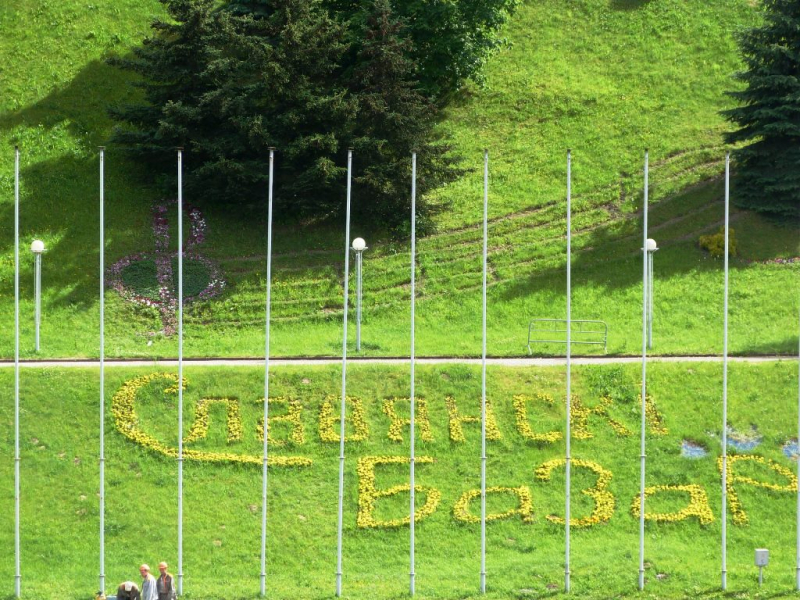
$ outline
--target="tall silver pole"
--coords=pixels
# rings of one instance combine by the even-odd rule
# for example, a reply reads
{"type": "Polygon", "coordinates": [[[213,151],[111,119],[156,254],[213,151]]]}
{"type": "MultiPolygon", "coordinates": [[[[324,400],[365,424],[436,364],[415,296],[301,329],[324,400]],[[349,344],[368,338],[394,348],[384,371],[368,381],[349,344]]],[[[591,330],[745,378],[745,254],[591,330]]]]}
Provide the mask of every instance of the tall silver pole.
{"type": "Polygon", "coordinates": [[[19,418],[20,414],[19,405],[19,349],[20,345],[19,316],[19,187],[19,177],[20,153],[18,147],[15,147],[15,172],[14,239],[14,262],[15,266],[14,281],[15,306],[14,310],[15,322],[14,412],[15,426],[15,572],[15,597],[20,599],[21,591],[20,548],[20,456],[19,443],[20,435],[19,418]]]}
{"type": "MultiPolygon", "coordinates": [[[[798,486],[797,501],[797,516],[796,520],[797,526],[797,539],[796,562],[796,589],[800,591],[800,486],[798,486]]],[[[798,479],[800,482],[800,343],[798,350],[798,435],[796,448],[797,456],[797,463],[798,479]]],[[[799,322],[798,333],[800,334],[800,324],[799,322]]]]}
{"type": "Polygon", "coordinates": [[[571,425],[570,421],[571,409],[571,150],[567,151],[567,214],[566,218],[567,234],[567,250],[566,271],[567,281],[566,304],[567,321],[566,368],[566,448],[565,465],[566,475],[565,498],[565,592],[569,593],[571,588],[570,565],[570,542],[571,534],[570,530],[571,510],[571,425]]]}
{"type": "Polygon", "coordinates": [[[344,486],[345,439],[346,377],[347,355],[347,334],[348,312],[350,234],[351,175],[352,169],[352,149],[348,149],[347,178],[346,217],[345,252],[344,295],[343,328],[341,405],[340,414],[340,453],[338,507],[337,546],[336,596],[341,597],[342,585],[343,504],[344,486]]]}
{"type": "Polygon", "coordinates": [[[268,215],[267,266],[266,310],[265,327],[265,367],[263,417],[264,421],[262,480],[262,525],[261,548],[261,568],[260,581],[262,597],[266,595],[266,548],[267,514],[268,459],[268,408],[269,386],[270,348],[271,296],[271,265],[272,243],[273,193],[274,148],[270,148],[269,153],[268,215]]]}
{"type": "Polygon", "coordinates": [[[35,350],[38,354],[40,350],[40,333],[41,311],[41,253],[37,252],[35,255],[35,278],[34,285],[35,307],[35,350]]]}
{"type": "Polygon", "coordinates": [[[415,151],[412,155],[411,215],[411,294],[410,337],[410,480],[410,595],[415,595],[415,461],[415,282],[416,250],[416,155],[415,151]]]}
{"type": "Polygon", "coordinates": [[[99,245],[100,255],[99,259],[100,287],[99,291],[100,297],[100,346],[99,350],[100,358],[100,396],[99,400],[100,408],[100,425],[99,484],[99,555],[100,562],[99,589],[105,592],[105,543],[104,537],[105,521],[105,488],[104,465],[105,458],[104,449],[104,397],[105,383],[104,360],[104,316],[105,306],[104,297],[105,293],[104,258],[104,148],[100,147],[99,165],[100,171],[100,199],[99,216],[100,234],[99,245]]]}
{"type": "Polygon", "coordinates": [[[182,149],[178,149],[178,399],[178,507],[178,595],[183,595],[183,445],[183,206],[182,183],[182,149]]]}
{"type": "Polygon", "coordinates": [[[489,157],[488,150],[484,150],[484,157],[483,240],[482,304],[482,372],[481,395],[481,556],[480,589],[483,595],[486,591],[486,460],[486,376],[487,332],[487,266],[488,244],[488,173],[489,157]]]}
{"type": "Polygon", "coordinates": [[[727,376],[728,370],[727,366],[728,354],[728,273],[729,229],[730,153],[727,152],[725,162],[725,227],[724,262],[724,330],[723,353],[723,411],[722,434],[722,559],[722,570],[721,575],[723,592],[727,590],[727,425],[728,419],[727,414],[728,410],[727,399],[727,376]]]}
{"type": "Polygon", "coordinates": [[[649,254],[647,245],[648,233],[649,172],[649,152],[645,149],[644,166],[643,234],[643,286],[642,331],[642,360],[640,446],[640,494],[639,539],[639,563],[638,586],[641,591],[644,587],[644,541],[645,519],[645,487],[646,455],[645,422],[646,412],[645,408],[646,402],[646,380],[648,329],[649,285],[649,254]]]}
{"type": "Polygon", "coordinates": [[[360,253],[356,252],[355,257],[356,283],[356,351],[360,352],[360,279],[361,275],[360,264],[360,253]]]}

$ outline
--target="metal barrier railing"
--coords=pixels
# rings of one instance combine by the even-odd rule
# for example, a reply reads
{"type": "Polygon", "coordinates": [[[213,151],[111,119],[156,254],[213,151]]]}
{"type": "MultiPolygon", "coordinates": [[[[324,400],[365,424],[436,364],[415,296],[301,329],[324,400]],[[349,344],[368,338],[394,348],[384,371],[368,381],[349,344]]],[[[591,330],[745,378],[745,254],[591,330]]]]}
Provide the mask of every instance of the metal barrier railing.
{"type": "MultiPolygon", "coordinates": [[[[528,353],[532,355],[531,343],[557,343],[566,344],[566,319],[534,319],[529,322],[527,347],[528,353]],[[560,334],[564,334],[562,339],[554,339],[560,334]]],[[[603,345],[604,354],[607,351],[607,344],[608,326],[604,321],[596,320],[571,320],[571,344],[596,345],[603,345]]]]}

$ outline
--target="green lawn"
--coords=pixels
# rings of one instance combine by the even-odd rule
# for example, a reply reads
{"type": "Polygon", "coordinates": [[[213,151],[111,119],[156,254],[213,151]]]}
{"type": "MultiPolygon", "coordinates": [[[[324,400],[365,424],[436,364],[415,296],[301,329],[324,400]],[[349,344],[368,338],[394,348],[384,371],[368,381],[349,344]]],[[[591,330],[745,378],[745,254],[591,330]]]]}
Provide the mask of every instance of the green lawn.
{"type": "MultiPolygon", "coordinates": [[[[587,528],[573,527],[571,568],[574,598],[719,596],[720,544],[720,477],[715,458],[720,454],[721,369],[719,364],[661,364],[649,365],[648,389],[668,431],[657,435],[648,429],[647,485],[697,485],[706,493],[713,522],[702,526],[696,516],[677,523],[646,524],[647,592],[637,593],[638,523],[630,509],[639,487],[638,366],[575,368],[573,382],[575,397],[589,408],[596,407],[602,394],[614,398],[608,412],[628,433],[619,434],[598,414],[587,419],[592,439],[573,439],[573,457],[594,462],[612,474],[607,490],[613,498],[610,519],[587,528]],[[709,455],[695,460],[680,457],[682,439],[704,446],[709,455]]],[[[88,598],[96,591],[98,566],[97,370],[40,369],[22,371],[21,461],[23,598],[88,598]]],[[[488,598],[562,597],[564,530],[547,515],[563,515],[564,469],[556,467],[549,483],[535,476],[537,467],[564,456],[563,438],[553,443],[527,441],[517,428],[513,395],[547,393],[555,402],[529,401],[527,421],[535,433],[564,432],[564,369],[489,369],[487,390],[501,439],[488,442],[487,486],[526,487],[531,493],[533,516],[528,524],[518,515],[487,524],[488,598]]],[[[273,467],[269,481],[268,585],[270,598],[332,598],[335,568],[338,444],[320,441],[320,405],[331,392],[335,397],[341,379],[337,367],[276,368],[271,379],[271,396],[297,399],[304,440],[273,446],[271,456],[303,456],[312,460],[311,467],[273,467]]],[[[445,397],[452,396],[462,416],[479,414],[480,368],[449,365],[418,368],[417,393],[427,401],[432,440],[417,442],[417,456],[433,458],[433,463],[418,462],[417,483],[442,493],[436,510],[417,524],[417,588],[419,598],[478,598],[479,525],[455,521],[454,506],[464,492],[480,488],[479,425],[464,423],[465,442],[450,441],[445,397]]],[[[187,598],[252,599],[258,595],[261,479],[258,464],[206,464],[188,460],[185,469],[184,573],[187,598]]],[[[136,445],[115,429],[112,400],[123,382],[152,372],[148,370],[114,370],[107,372],[106,417],[106,570],[109,588],[136,575],[140,562],[176,561],[176,461],[136,445]]],[[[408,369],[350,365],[347,393],[362,400],[368,433],[365,441],[346,443],[344,526],[344,595],[348,598],[407,598],[408,528],[359,528],[356,523],[359,494],[358,459],[369,456],[408,456],[408,429],[402,429],[403,442],[389,441],[384,399],[408,396],[408,369]]],[[[732,480],[749,526],[736,525],[729,510],[729,587],[732,597],[775,598],[793,596],[796,494],[732,480]],[[772,551],[763,589],[759,594],[751,555],[757,546],[772,551]]],[[[764,456],[783,470],[797,468],[782,452],[783,443],[797,436],[797,364],[791,361],[731,366],[729,381],[729,425],[762,441],[754,450],[731,451],[732,456],[764,456]]],[[[264,372],[257,369],[186,369],[185,432],[191,428],[198,399],[226,397],[240,401],[242,440],[227,442],[224,406],[211,404],[208,437],[186,444],[189,449],[254,456],[257,463],[261,448],[256,434],[264,372]]],[[[13,419],[10,370],[0,371],[0,456],[0,596],[10,598],[13,590],[13,419]]],[[[157,381],[140,389],[135,406],[141,428],[165,446],[176,446],[176,398],[161,391],[167,385],[157,381]]],[[[573,465],[573,518],[589,517],[595,502],[578,491],[595,487],[598,475],[573,465]]],[[[784,488],[792,482],[765,463],[738,458],[733,474],[784,488]]],[[[647,513],[673,513],[687,506],[686,492],[659,492],[648,499],[647,513]]],[[[408,495],[403,493],[375,500],[375,519],[401,519],[408,509],[408,495]]],[[[408,481],[406,466],[377,466],[375,485],[379,491],[408,481]]],[[[516,508],[512,495],[488,494],[489,514],[516,508]]],[[[291,427],[274,423],[276,440],[288,440],[291,427]]],[[[270,415],[286,414],[286,406],[275,404],[270,415]]],[[[397,414],[406,416],[408,406],[397,400],[397,414]]],[[[469,510],[480,515],[478,500],[469,510]]],[[[427,500],[421,491],[417,508],[427,500]]]]}
{"type": "MultiPolygon", "coordinates": [[[[573,318],[605,320],[609,325],[609,353],[630,354],[640,349],[641,150],[651,149],[651,234],[663,249],[656,255],[655,354],[701,354],[721,352],[722,265],[697,248],[697,237],[721,226],[722,133],[728,127],[717,111],[730,105],[731,73],[740,67],[733,34],[759,18],[751,2],[583,0],[566,9],[555,1],[523,3],[504,32],[511,44],[488,64],[486,88],[466,87],[447,110],[439,127],[450,134],[471,172],[437,194],[451,206],[437,218],[438,232],[420,241],[418,261],[418,354],[475,356],[480,350],[481,148],[490,148],[491,160],[488,352],[498,355],[523,354],[528,319],[564,317],[565,149],[574,148],[573,318]]],[[[44,258],[42,357],[96,356],[98,344],[97,147],[111,131],[105,105],[129,98],[126,77],[105,64],[104,57],[124,53],[146,35],[149,21],[162,10],[158,2],[23,2],[0,7],[0,146],[22,145],[22,355],[33,357],[32,257],[26,248],[34,237],[42,237],[50,250],[44,258]]],[[[185,353],[194,356],[257,356],[263,353],[266,237],[264,207],[251,206],[232,211],[204,206],[209,231],[200,253],[218,263],[228,284],[222,296],[187,308],[185,353]]],[[[275,238],[273,354],[283,355],[335,355],[341,347],[343,223],[279,226],[275,238]]],[[[731,351],[737,353],[791,353],[796,348],[798,267],[751,262],[799,255],[797,224],[783,225],[734,210],[733,221],[741,253],[731,264],[731,351]]],[[[352,234],[366,237],[364,355],[408,354],[409,247],[353,223],[352,234]]],[[[160,198],[119,150],[110,147],[107,156],[107,264],[153,247],[150,206],[160,198]]],[[[175,356],[177,340],[155,335],[162,327],[159,311],[132,304],[107,291],[107,353],[111,356],[175,356]]],[[[13,160],[9,149],[0,172],[0,357],[13,354],[13,160]]],[[[562,346],[541,347],[541,353],[563,353],[562,346]]]]}

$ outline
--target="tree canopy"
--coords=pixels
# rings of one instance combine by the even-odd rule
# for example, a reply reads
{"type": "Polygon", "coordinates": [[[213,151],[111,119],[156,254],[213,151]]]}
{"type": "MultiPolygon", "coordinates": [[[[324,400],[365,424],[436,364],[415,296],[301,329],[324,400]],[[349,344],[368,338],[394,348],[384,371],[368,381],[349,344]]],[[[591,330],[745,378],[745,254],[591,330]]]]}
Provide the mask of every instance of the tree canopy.
{"type": "Polygon", "coordinates": [[[748,30],[740,36],[740,48],[747,68],[735,76],[745,84],[744,90],[729,93],[740,102],[740,106],[724,112],[728,119],[740,127],[726,137],[728,142],[747,144],[732,153],[736,162],[736,192],[734,196],[740,205],[763,212],[786,216],[800,216],[800,4],[795,0],[764,0],[765,20],[763,25],[748,30]]]}
{"type": "Polygon", "coordinates": [[[418,203],[423,226],[436,207],[424,202],[425,193],[457,176],[459,171],[446,140],[436,138],[434,124],[443,98],[469,77],[477,77],[480,65],[499,41],[494,35],[516,0],[473,0],[441,3],[399,2],[394,8],[389,0],[231,0],[221,5],[214,0],[162,0],[171,19],[153,22],[154,34],[128,56],[111,62],[140,76],[135,84],[143,90],[140,102],[110,108],[118,124],[111,140],[126,147],[168,185],[174,185],[171,157],[176,146],[185,147],[185,187],[196,200],[250,204],[266,198],[268,148],[277,147],[275,202],[277,215],[327,217],[343,209],[346,148],[354,148],[354,214],[400,233],[407,217],[411,151],[419,152],[418,203]]]}

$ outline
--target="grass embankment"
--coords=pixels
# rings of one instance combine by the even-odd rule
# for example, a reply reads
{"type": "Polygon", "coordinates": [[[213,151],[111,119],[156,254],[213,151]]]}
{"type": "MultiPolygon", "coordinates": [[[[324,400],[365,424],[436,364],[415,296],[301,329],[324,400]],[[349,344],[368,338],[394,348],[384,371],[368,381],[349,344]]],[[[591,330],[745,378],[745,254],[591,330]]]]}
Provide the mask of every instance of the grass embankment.
{"type": "MultiPolygon", "coordinates": [[[[98,559],[97,371],[42,369],[22,372],[22,567],[24,597],[87,598],[95,591],[98,559]]],[[[531,524],[516,516],[487,524],[488,598],[559,597],[563,579],[564,527],[548,520],[548,515],[563,515],[564,468],[556,468],[549,483],[535,477],[537,467],[564,456],[564,369],[489,369],[488,394],[502,439],[488,442],[487,485],[530,489],[533,511],[531,524]],[[555,403],[528,402],[528,421],[534,433],[561,432],[563,438],[551,443],[526,441],[517,428],[512,396],[550,394],[555,403]]],[[[649,369],[649,389],[668,432],[658,435],[648,431],[647,485],[698,485],[707,495],[712,524],[701,525],[695,516],[677,523],[646,524],[647,597],[720,596],[720,473],[721,367],[715,364],[652,364],[649,369]],[[707,448],[708,456],[693,460],[680,457],[682,439],[707,448]]],[[[304,441],[272,447],[272,456],[304,456],[314,461],[310,467],[272,468],[269,481],[268,585],[270,598],[330,598],[334,592],[338,442],[321,442],[318,428],[321,403],[341,382],[338,368],[282,368],[273,373],[270,394],[299,400],[304,441]]],[[[442,492],[437,510],[417,524],[417,588],[420,598],[478,598],[479,525],[456,522],[453,507],[464,492],[480,488],[479,425],[466,422],[463,443],[450,441],[445,398],[453,397],[462,416],[479,414],[480,369],[448,366],[419,368],[417,392],[427,400],[432,441],[417,441],[417,457],[432,457],[433,463],[417,463],[417,484],[442,492]]],[[[596,407],[603,393],[615,399],[608,411],[631,435],[620,435],[598,414],[587,419],[592,439],[573,439],[573,457],[594,462],[612,474],[608,487],[614,503],[609,521],[572,532],[572,594],[584,598],[637,597],[638,523],[630,508],[639,486],[638,366],[575,368],[573,392],[588,407],[596,407]]],[[[217,599],[254,598],[258,592],[261,482],[259,465],[202,464],[189,460],[185,466],[185,582],[188,597],[217,599]]],[[[111,399],[123,383],[150,370],[111,370],[106,400],[107,564],[109,587],[134,576],[139,562],[176,561],[176,461],[135,445],[115,430],[111,399]]],[[[389,419],[382,409],[385,398],[408,396],[408,369],[353,366],[349,369],[348,394],[361,398],[369,431],[366,441],[346,443],[344,526],[344,591],[347,598],[405,597],[408,571],[408,527],[367,529],[356,527],[359,492],[358,459],[373,455],[408,456],[408,428],[402,428],[403,443],[388,440],[389,419]]],[[[790,597],[794,581],[795,493],[771,490],[734,480],[734,489],[750,525],[729,524],[729,589],[744,597],[790,597]],[[772,558],[760,596],[751,555],[754,547],[769,547],[772,558]]],[[[731,427],[761,441],[757,447],[737,453],[766,457],[784,470],[797,468],[782,452],[782,444],[796,436],[797,370],[793,362],[731,365],[729,414],[731,427]]],[[[256,435],[263,384],[260,369],[188,369],[184,419],[188,435],[199,398],[238,398],[243,426],[241,441],[227,442],[225,407],[212,404],[207,438],[187,444],[191,449],[260,456],[261,447],[256,435]]],[[[0,407],[2,457],[0,464],[0,578],[5,596],[13,590],[13,414],[9,400],[0,407]]],[[[163,380],[139,391],[136,404],[140,427],[165,446],[176,446],[176,396],[163,394],[163,380]]],[[[595,502],[581,491],[596,486],[596,474],[574,466],[573,518],[590,516],[595,502]]],[[[788,479],[761,463],[740,460],[734,464],[734,475],[786,487],[788,479]]],[[[647,513],[670,513],[687,506],[686,492],[662,492],[648,498],[647,513]]],[[[401,519],[408,511],[408,493],[376,499],[375,519],[401,519]]],[[[376,487],[381,490],[407,482],[407,466],[377,466],[376,487]]],[[[489,514],[515,508],[513,495],[488,495],[489,514]]],[[[275,423],[275,438],[288,440],[292,428],[275,423]]],[[[0,389],[11,389],[11,372],[1,372],[0,389]]],[[[406,416],[408,406],[397,400],[397,414],[406,416]]],[[[286,414],[286,406],[273,405],[272,415],[286,414]]],[[[426,492],[417,494],[418,509],[427,500],[426,492]]],[[[479,500],[469,510],[480,515],[479,500]]]]}
{"type": "MultiPolygon", "coordinates": [[[[731,73],[740,67],[733,33],[759,18],[750,1],[653,2],[582,0],[566,10],[557,2],[524,3],[505,31],[513,45],[490,61],[486,89],[467,88],[453,103],[441,125],[471,166],[479,166],[482,147],[491,151],[489,353],[502,355],[521,354],[530,317],[564,317],[564,152],[574,148],[574,317],[608,321],[610,353],[634,353],[639,347],[641,150],[651,148],[651,233],[663,248],[656,256],[655,353],[718,353],[721,349],[721,265],[696,248],[698,235],[717,230],[722,220],[720,176],[724,151],[720,136],[727,126],[717,111],[730,105],[731,73]]],[[[51,248],[44,262],[43,356],[92,356],[97,354],[97,168],[95,150],[111,130],[104,106],[129,98],[125,77],[102,62],[106,55],[126,52],[146,34],[148,21],[161,10],[157,2],[97,2],[87,7],[72,0],[55,4],[24,2],[2,8],[0,52],[5,60],[0,105],[0,141],[23,146],[22,230],[24,243],[41,236],[51,248]]],[[[480,175],[476,170],[439,194],[453,206],[438,218],[439,233],[420,241],[418,265],[418,353],[475,355],[480,347],[480,175]]],[[[219,263],[229,284],[222,297],[188,310],[185,349],[190,355],[260,355],[263,346],[265,215],[260,207],[246,207],[236,213],[207,207],[208,239],[199,250],[219,263]]],[[[340,346],[344,227],[315,225],[284,228],[276,233],[273,352],[284,355],[336,354],[340,346]]],[[[793,352],[797,309],[797,267],[748,262],[799,255],[796,223],[783,228],[751,214],[733,212],[741,259],[734,261],[731,283],[731,351],[737,353],[793,352]]],[[[356,223],[352,234],[366,236],[364,354],[405,354],[408,350],[408,246],[380,239],[356,223]]],[[[108,149],[107,263],[152,247],[150,204],[159,198],[142,183],[141,173],[115,149],[108,149]]],[[[176,340],[147,334],[161,328],[158,311],[131,306],[109,290],[107,352],[116,356],[167,356],[176,354],[176,340]]],[[[0,320],[0,355],[12,352],[12,162],[10,153],[0,167],[0,320]]],[[[22,298],[23,356],[32,356],[32,257],[23,247],[22,298]]],[[[562,352],[559,346],[540,348],[544,352],[562,352]]]]}

